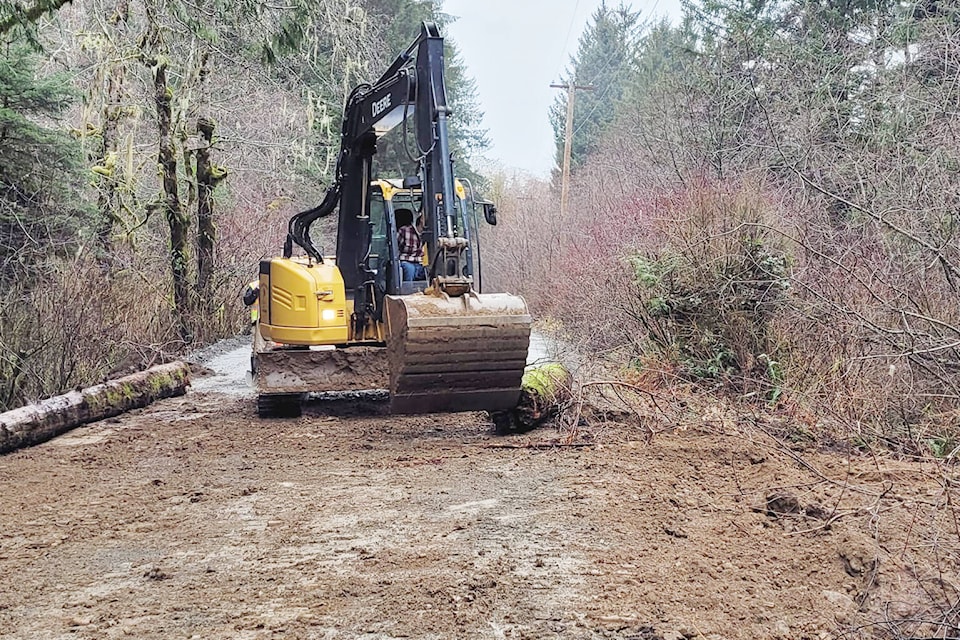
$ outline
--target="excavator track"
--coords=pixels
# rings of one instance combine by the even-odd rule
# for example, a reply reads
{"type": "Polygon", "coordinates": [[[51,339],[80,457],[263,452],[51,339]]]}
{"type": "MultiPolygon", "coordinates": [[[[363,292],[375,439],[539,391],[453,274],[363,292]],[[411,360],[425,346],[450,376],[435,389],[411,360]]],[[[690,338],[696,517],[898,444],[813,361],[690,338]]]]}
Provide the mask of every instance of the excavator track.
{"type": "Polygon", "coordinates": [[[530,335],[531,317],[522,298],[507,294],[468,294],[457,297],[423,293],[403,296],[386,296],[387,347],[390,370],[391,413],[420,413],[481,410],[498,411],[515,407],[520,397],[520,385],[526,361],[530,335]]]}

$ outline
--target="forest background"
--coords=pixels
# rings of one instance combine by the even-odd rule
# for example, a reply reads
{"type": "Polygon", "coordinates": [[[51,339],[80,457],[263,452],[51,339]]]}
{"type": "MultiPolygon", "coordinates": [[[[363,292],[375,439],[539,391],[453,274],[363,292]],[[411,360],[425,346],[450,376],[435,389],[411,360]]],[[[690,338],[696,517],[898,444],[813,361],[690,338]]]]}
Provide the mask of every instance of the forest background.
{"type": "MultiPolygon", "coordinates": [[[[542,179],[501,170],[481,161],[486,143],[474,86],[453,41],[447,41],[458,169],[476,179],[500,205],[501,224],[485,231],[487,286],[524,295],[536,316],[583,349],[609,357],[625,382],[646,388],[704,390],[791,417],[791,437],[951,458],[957,455],[960,410],[960,253],[958,243],[960,12],[948,3],[868,0],[704,0],[686,3],[681,23],[646,21],[629,7],[601,4],[583,34],[563,80],[594,87],[576,94],[570,208],[560,212],[558,176],[542,179]]],[[[278,252],[290,214],[317,203],[330,177],[339,145],[340,106],[353,85],[373,78],[414,38],[421,20],[450,23],[439,0],[293,0],[280,6],[251,1],[39,0],[35,3],[3,2],[0,16],[0,410],[167,358],[245,328],[239,293],[262,257],[278,252]]],[[[393,173],[405,173],[394,140],[386,140],[379,161],[393,173]]],[[[561,151],[566,101],[559,97],[551,115],[561,151]]]]}

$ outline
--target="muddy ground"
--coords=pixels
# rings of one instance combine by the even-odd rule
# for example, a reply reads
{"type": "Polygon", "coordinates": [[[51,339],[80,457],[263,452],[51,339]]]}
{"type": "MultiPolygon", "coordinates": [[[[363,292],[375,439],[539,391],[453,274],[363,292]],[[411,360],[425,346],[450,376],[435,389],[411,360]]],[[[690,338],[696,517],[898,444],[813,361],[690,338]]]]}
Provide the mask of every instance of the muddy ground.
{"type": "Polygon", "coordinates": [[[947,502],[956,473],[932,463],[814,452],[778,440],[776,425],[710,412],[637,424],[623,415],[609,420],[594,416],[575,431],[551,429],[498,438],[482,413],[389,418],[375,398],[308,405],[302,419],[257,420],[252,396],[216,375],[185,395],[118,418],[83,427],[48,443],[0,458],[0,638],[635,638],[734,638],[951,637],[957,627],[931,624],[957,618],[957,513],[947,502]]]}

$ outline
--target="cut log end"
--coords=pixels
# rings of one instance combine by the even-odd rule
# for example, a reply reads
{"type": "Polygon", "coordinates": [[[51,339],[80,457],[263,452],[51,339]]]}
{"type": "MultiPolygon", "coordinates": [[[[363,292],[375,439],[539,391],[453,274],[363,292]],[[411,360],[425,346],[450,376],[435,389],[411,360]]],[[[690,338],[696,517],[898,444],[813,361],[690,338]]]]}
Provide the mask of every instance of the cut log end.
{"type": "Polygon", "coordinates": [[[521,384],[521,395],[517,407],[508,411],[490,413],[497,434],[503,434],[528,431],[544,424],[555,418],[572,397],[573,376],[562,364],[553,362],[526,369],[521,384]]]}

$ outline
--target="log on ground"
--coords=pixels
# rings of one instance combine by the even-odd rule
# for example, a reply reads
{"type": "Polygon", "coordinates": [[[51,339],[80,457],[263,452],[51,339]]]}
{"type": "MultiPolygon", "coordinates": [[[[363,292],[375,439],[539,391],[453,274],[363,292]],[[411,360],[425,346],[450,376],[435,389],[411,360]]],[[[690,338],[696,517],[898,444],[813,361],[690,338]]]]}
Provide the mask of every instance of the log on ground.
{"type": "Polygon", "coordinates": [[[183,362],[173,362],[84,389],[75,391],[11,410],[0,414],[0,454],[43,442],[78,426],[117,415],[130,410],[144,407],[156,400],[184,394],[189,383],[189,365],[183,362]]]}
{"type": "Polygon", "coordinates": [[[560,363],[552,362],[533,367],[525,371],[521,385],[521,396],[516,408],[505,412],[490,412],[498,433],[525,431],[535,428],[554,418],[571,399],[573,378],[569,370],[560,363]]]}

